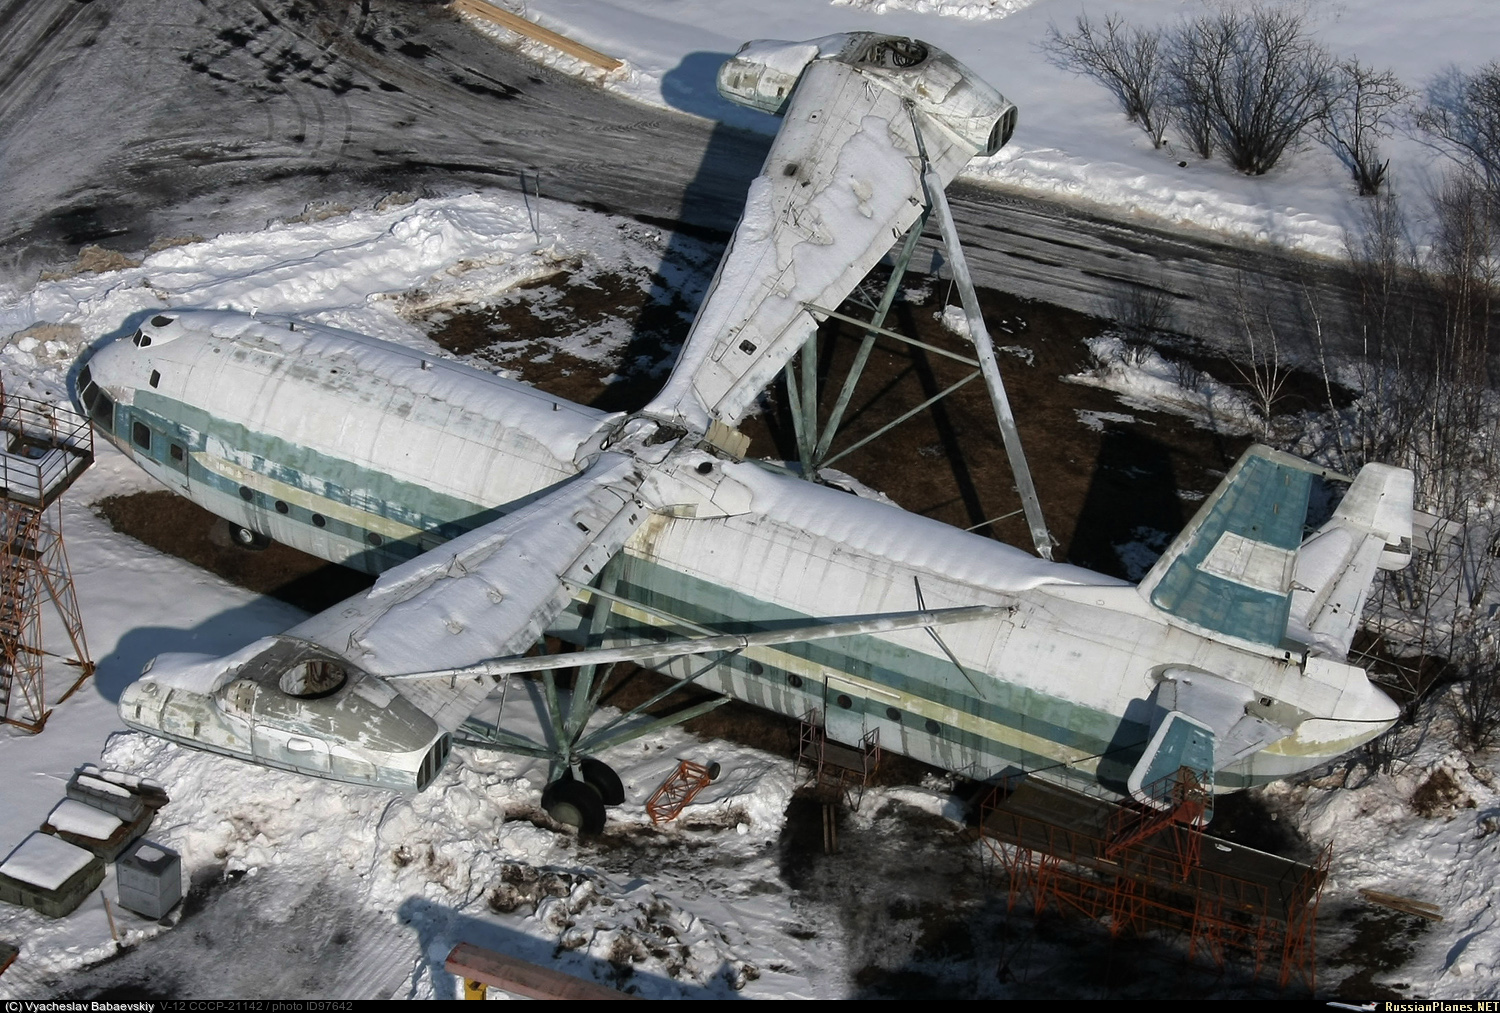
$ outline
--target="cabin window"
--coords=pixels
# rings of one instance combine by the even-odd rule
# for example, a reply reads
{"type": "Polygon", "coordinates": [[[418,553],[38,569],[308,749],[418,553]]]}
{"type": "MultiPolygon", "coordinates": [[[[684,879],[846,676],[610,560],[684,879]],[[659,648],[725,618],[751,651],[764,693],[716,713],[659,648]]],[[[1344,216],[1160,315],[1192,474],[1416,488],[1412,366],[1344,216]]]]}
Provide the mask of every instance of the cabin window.
{"type": "Polygon", "coordinates": [[[241,499],[247,502],[253,501],[254,495],[254,491],[247,486],[241,485],[238,491],[241,499]]]}
{"type": "Polygon", "coordinates": [[[182,445],[174,442],[169,444],[169,456],[172,463],[181,469],[185,470],[187,457],[185,449],[182,445]]]}
{"type": "Polygon", "coordinates": [[[760,663],[756,661],[750,661],[748,664],[748,670],[751,675],[759,676],[764,673],[764,666],[760,663]]]}
{"type": "Polygon", "coordinates": [[[848,695],[840,694],[837,698],[837,702],[838,706],[844,709],[850,709],[852,706],[852,700],[848,695]]]}
{"type": "Polygon", "coordinates": [[[155,388],[159,386],[161,376],[158,370],[152,370],[149,379],[149,383],[151,387],[155,388]]]}
{"type": "Polygon", "coordinates": [[[803,681],[800,676],[792,673],[787,673],[786,680],[788,685],[794,688],[801,688],[803,681]]]}
{"type": "Polygon", "coordinates": [[[320,514],[314,513],[311,517],[311,521],[315,527],[322,528],[326,526],[326,519],[320,514]]]}
{"type": "Polygon", "coordinates": [[[283,514],[289,513],[289,506],[285,501],[277,500],[274,505],[277,512],[283,514]]]}
{"type": "Polygon", "coordinates": [[[900,723],[901,718],[901,714],[899,710],[893,707],[887,707],[886,711],[886,715],[889,720],[900,723]]]}
{"type": "Polygon", "coordinates": [[[151,432],[149,427],[145,424],[139,421],[134,421],[132,428],[132,442],[143,450],[149,451],[151,446],[151,432]]]}
{"type": "Polygon", "coordinates": [[[152,318],[151,322],[154,327],[164,327],[169,325],[173,322],[174,318],[163,315],[157,315],[152,318]]]}
{"type": "Polygon", "coordinates": [[[373,547],[378,547],[382,545],[384,539],[377,533],[371,532],[366,535],[366,541],[373,547]]]}
{"type": "Polygon", "coordinates": [[[926,731],[931,734],[938,734],[941,730],[940,724],[935,720],[930,718],[926,720],[925,725],[926,731]]]}

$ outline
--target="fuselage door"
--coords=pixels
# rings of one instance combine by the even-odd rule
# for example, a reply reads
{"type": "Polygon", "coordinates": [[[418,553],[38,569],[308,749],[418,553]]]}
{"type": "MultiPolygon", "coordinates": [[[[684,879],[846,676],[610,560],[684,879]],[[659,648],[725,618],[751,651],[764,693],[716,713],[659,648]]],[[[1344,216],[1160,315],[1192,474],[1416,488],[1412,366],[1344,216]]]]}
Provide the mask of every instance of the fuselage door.
{"type": "Polygon", "coordinates": [[[831,739],[852,746],[859,746],[866,733],[865,708],[870,704],[863,690],[854,683],[829,673],[826,678],[825,702],[824,709],[826,734],[831,739]]]}

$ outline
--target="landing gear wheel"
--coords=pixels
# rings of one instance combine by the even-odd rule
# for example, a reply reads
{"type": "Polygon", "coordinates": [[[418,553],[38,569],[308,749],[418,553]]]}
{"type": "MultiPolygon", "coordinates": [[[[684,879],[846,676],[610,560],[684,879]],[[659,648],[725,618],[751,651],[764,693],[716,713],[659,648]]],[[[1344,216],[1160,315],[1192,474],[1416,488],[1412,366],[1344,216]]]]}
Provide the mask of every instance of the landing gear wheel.
{"type": "Polygon", "coordinates": [[[229,527],[229,534],[231,542],[237,547],[248,550],[257,551],[264,549],[270,544],[270,539],[264,535],[243,526],[231,523],[229,527]]]}
{"type": "Polygon", "coordinates": [[[558,822],[575,827],[583,834],[597,834],[603,831],[606,817],[605,807],[599,793],[587,784],[570,779],[561,779],[548,785],[542,794],[542,806],[549,816],[558,822]]]}
{"type": "Polygon", "coordinates": [[[584,783],[597,792],[605,806],[619,806],[625,802],[625,794],[622,781],[616,772],[606,764],[592,757],[587,757],[580,761],[579,768],[584,783]]]}

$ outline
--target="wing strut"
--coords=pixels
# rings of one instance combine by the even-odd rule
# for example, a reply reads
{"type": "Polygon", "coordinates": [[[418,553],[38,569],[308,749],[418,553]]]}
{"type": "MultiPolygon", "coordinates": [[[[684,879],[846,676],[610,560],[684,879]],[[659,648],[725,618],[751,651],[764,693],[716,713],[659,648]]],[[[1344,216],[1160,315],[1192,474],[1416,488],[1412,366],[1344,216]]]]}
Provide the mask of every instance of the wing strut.
{"type": "Polygon", "coordinates": [[[1036,551],[1044,559],[1051,560],[1054,542],[1046,525],[993,349],[946,197],[942,178],[928,165],[921,131],[913,110],[912,123],[923,164],[923,183],[929,206],[936,216],[984,379],[991,398],[1036,551]]]}

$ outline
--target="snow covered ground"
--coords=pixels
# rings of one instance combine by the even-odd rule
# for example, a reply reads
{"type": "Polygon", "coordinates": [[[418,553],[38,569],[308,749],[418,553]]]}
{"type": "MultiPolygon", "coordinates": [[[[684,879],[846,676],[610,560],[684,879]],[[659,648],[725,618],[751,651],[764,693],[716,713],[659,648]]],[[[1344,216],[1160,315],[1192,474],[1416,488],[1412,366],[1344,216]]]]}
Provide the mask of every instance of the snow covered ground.
{"type": "MultiPolygon", "coordinates": [[[[747,40],[770,37],[797,41],[842,31],[865,30],[920,37],[950,52],[1003,92],[1020,110],[1019,126],[1010,144],[992,159],[973,162],[967,176],[1030,192],[1095,204],[1162,223],[1272,241],[1333,257],[1343,253],[1345,231],[1360,226],[1358,200],[1347,172],[1327,149],[1313,142],[1262,177],[1240,176],[1220,160],[1201,161],[1169,131],[1167,149],[1154,150],[1142,129],[1127,121],[1105,87],[1053,65],[1039,48],[1051,24],[1068,32],[1081,12],[1098,21],[1115,11],[1136,25],[1169,24],[1213,9],[1203,0],[837,0],[828,3],[785,0],[749,4],[710,0],[504,0],[505,4],[548,27],[626,61],[626,68],[605,76],[537,44],[525,43],[525,52],[540,60],[599,78],[604,85],[640,100],[772,133],[772,118],[739,109],[717,96],[713,83],[718,64],[747,40]]],[[[1391,69],[1419,97],[1450,69],[1472,70],[1500,54],[1500,20],[1483,0],[1429,0],[1416,4],[1389,0],[1348,0],[1338,3],[1295,3],[1318,38],[1338,56],[1358,56],[1366,65],[1391,69]]],[[[1391,187],[1419,216],[1448,162],[1416,128],[1406,121],[1381,148],[1391,160],[1391,187]]]]}
{"type": "MultiPolygon", "coordinates": [[[[659,835],[628,815],[620,839],[642,856],[627,862],[595,854],[548,825],[535,809],[541,774],[530,762],[461,752],[434,789],[412,800],[253,768],[122,731],[112,702],[148,659],[161,651],[227,652],[300,619],[294,608],[250,594],[116,534],[88,506],[104,496],[150,487],[136,469],[102,444],[100,460],[67,496],[67,541],[98,674],[78,696],[61,705],[40,737],[0,730],[0,854],[46,819],[74,767],[98,759],[160,780],[174,798],[150,836],[181,851],[187,872],[215,904],[323,952],[293,993],[450,996],[454,982],[440,971],[442,953],[461,935],[541,958],[561,950],[565,968],[607,979],[623,958],[644,995],[847,996],[853,928],[824,920],[809,930],[789,894],[763,888],[778,879],[774,850],[791,785],[787,761],[674,733],[612,754],[635,810],[679,757],[720,760],[727,775],[674,832],[659,835]],[[676,861],[702,842],[715,854],[696,863],[676,861]],[[620,872],[634,865],[668,868],[648,876],[620,872]]],[[[805,38],[856,27],[918,35],[946,48],[984,74],[1022,107],[1021,131],[1001,156],[970,171],[1000,183],[1128,208],[1150,216],[1337,253],[1356,204],[1342,170],[1324,150],[1309,148],[1261,180],[1153,149],[1102,88],[1051,66],[1035,48],[1050,20],[1066,25],[1080,8],[1040,0],[855,0],[831,5],[559,0],[530,0],[530,16],[630,62],[630,71],[606,83],[646,101],[767,128],[712,94],[712,74],[722,56],[753,36],[805,38]]],[[[208,306],[290,313],[436,351],[411,317],[503,298],[517,286],[584,260],[610,266],[660,262],[669,239],[652,228],[561,205],[487,193],[387,205],[159,250],[136,265],[49,279],[0,304],[0,362],[8,391],[61,398],[70,362],[93,340],[129,331],[135,316],[163,306],[208,306]]],[[[1450,916],[1422,932],[1409,961],[1388,974],[1416,996],[1500,998],[1500,961],[1489,902],[1500,797],[1488,768],[1440,746],[1437,733],[1391,774],[1275,787],[1267,795],[1314,840],[1336,845],[1329,899],[1346,903],[1365,885],[1437,903],[1450,916]],[[1414,808],[1411,797],[1436,778],[1435,803],[1414,808]]],[[[1422,85],[1451,62],[1468,68],[1499,49],[1500,28],[1458,0],[1426,4],[1354,3],[1308,9],[1325,41],[1422,85]]],[[[0,980],[0,997],[36,996],[117,950],[97,898],[59,923],[0,907],[0,937],[23,942],[23,960],[0,980]]],[[[1415,135],[1401,135],[1390,143],[1397,190],[1420,199],[1441,164],[1415,135]]],[[[1198,11],[1198,4],[1139,0],[1085,9],[1159,21],[1198,11]]],[[[276,980],[286,954],[246,947],[231,985],[276,980]]],[[[1159,403],[1173,396],[1171,363],[1151,364],[1118,386],[1159,403]]],[[[559,334],[558,347],[607,367],[618,338],[559,334]]],[[[936,793],[907,789],[898,800],[944,820],[944,803],[936,793]]],[[[121,915],[127,943],[174,930],[121,915]]],[[[672,285],[694,278],[686,264],[672,285]]]]}

